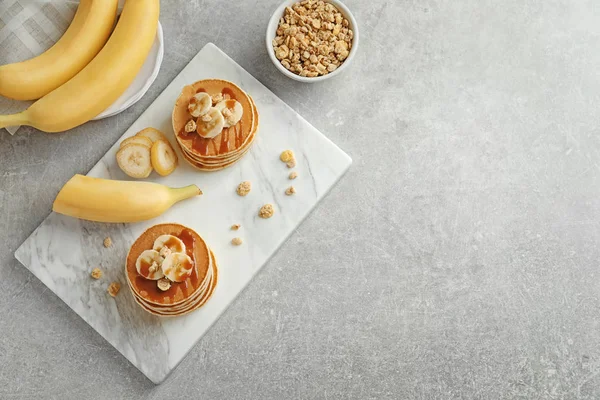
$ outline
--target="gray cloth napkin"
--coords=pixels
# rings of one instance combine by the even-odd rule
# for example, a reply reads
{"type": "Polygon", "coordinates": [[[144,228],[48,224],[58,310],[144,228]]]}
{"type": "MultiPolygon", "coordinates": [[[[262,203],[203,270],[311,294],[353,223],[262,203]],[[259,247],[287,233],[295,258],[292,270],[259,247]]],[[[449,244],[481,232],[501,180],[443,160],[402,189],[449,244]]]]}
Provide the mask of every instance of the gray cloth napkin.
{"type": "MultiPolygon", "coordinates": [[[[0,5],[0,65],[26,60],[40,54],[52,46],[64,33],[72,20],[78,5],[78,1],[56,0],[1,0],[0,5]]],[[[31,102],[11,100],[0,96],[0,114],[8,114],[18,112],[27,108],[31,102]]],[[[19,127],[6,128],[13,135],[19,127]]]]}

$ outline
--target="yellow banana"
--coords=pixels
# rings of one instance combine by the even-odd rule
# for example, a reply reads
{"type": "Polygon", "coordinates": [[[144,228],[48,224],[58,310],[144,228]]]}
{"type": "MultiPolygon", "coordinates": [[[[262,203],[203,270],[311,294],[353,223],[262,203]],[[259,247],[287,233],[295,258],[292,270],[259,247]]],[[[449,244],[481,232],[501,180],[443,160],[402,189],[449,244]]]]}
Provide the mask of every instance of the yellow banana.
{"type": "Polygon", "coordinates": [[[159,184],[147,182],[116,181],[85,176],[77,174],[66,183],[58,194],[53,205],[53,211],[62,214],[81,219],[100,222],[117,223],[124,223],[141,221],[151,219],[160,215],[177,202],[202,194],[202,192],[196,185],[192,185],[180,188],[172,188],[159,184]]]}
{"type": "Polygon", "coordinates": [[[91,62],[69,81],[40,99],[23,112],[10,115],[0,115],[0,128],[16,125],[29,125],[46,132],[61,132],[78,126],[97,116],[119,98],[132,82],[144,63],[154,41],[158,24],[159,10],[159,0],[126,0],[123,10],[115,29],[105,46],[91,62]]]}
{"type": "Polygon", "coordinates": [[[38,56],[22,62],[0,66],[0,95],[19,100],[33,100],[38,99],[54,90],[76,75],[95,57],[105,44],[109,37],[114,25],[117,10],[118,0],[81,0],[73,20],[71,24],[60,40],[45,52],[38,56]]]}

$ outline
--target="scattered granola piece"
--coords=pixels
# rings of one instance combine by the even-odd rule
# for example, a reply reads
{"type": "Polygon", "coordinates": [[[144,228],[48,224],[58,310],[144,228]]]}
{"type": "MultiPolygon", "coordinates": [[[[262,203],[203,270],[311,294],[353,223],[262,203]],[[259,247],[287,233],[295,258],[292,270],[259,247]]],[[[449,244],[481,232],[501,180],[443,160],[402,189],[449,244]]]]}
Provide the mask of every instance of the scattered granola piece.
{"type": "Polygon", "coordinates": [[[91,273],[91,277],[96,280],[101,278],[103,274],[101,269],[99,268],[94,268],[91,273]]]}
{"type": "Polygon", "coordinates": [[[106,237],[103,242],[104,247],[107,248],[111,247],[112,245],[112,241],[110,237],[106,237]]]}
{"type": "Polygon", "coordinates": [[[292,180],[296,179],[298,175],[296,171],[292,171],[289,175],[289,179],[292,180]]]}
{"type": "Polygon", "coordinates": [[[290,196],[296,193],[295,187],[291,186],[290,187],[286,189],[285,194],[289,196],[290,196]]]}
{"type": "Polygon", "coordinates": [[[232,244],[237,246],[241,245],[243,241],[242,240],[241,238],[237,237],[235,238],[233,238],[231,242],[232,244]]]}
{"type": "Polygon", "coordinates": [[[290,162],[290,161],[296,159],[292,150],[284,150],[280,155],[280,160],[285,163],[290,162]]]}
{"type": "Polygon", "coordinates": [[[262,206],[258,213],[259,217],[266,219],[272,217],[274,213],[274,209],[272,204],[264,204],[266,205],[262,206]]]}
{"type": "Polygon", "coordinates": [[[158,280],[157,283],[158,288],[162,291],[166,291],[170,289],[171,285],[171,281],[165,278],[162,278],[158,280]]]}
{"type": "Polygon", "coordinates": [[[235,224],[231,226],[231,230],[237,231],[242,226],[239,224],[235,224]]]}
{"type": "Polygon", "coordinates": [[[112,297],[116,297],[120,290],[120,283],[116,282],[112,282],[109,286],[107,290],[107,291],[112,297]]]}
{"type": "Polygon", "coordinates": [[[246,196],[251,190],[251,182],[249,181],[245,181],[241,183],[238,186],[236,191],[238,195],[242,196],[246,196]]]}
{"type": "Polygon", "coordinates": [[[294,168],[296,165],[296,161],[297,160],[293,159],[285,164],[288,166],[286,167],[290,168],[294,168]]]}

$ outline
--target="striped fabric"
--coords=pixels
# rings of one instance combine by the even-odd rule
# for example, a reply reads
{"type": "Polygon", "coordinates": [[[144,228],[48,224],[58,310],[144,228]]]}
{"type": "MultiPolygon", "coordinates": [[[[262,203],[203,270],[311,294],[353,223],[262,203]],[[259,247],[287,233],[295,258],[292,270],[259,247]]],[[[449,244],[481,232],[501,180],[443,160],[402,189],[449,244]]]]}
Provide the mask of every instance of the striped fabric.
{"type": "MultiPolygon", "coordinates": [[[[43,52],[53,45],[67,29],[77,8],[78,1],[60,0],[0,0],[0,65],[26,60],[43,52]]],[[[0,97],[0,114],[13,113],[24,109],[32,102],[15,101],[0,97]]],[[[7,129],[12,135],[19,127],[7,129]]]]}

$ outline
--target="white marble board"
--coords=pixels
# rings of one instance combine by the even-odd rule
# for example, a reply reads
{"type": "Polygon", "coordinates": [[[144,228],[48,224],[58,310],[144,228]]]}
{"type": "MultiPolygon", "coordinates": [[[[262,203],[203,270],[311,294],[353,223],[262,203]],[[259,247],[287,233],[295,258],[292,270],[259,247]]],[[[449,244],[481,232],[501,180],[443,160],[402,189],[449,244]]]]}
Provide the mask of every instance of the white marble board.
{"type": "Polygon", "coordinates": [[[223,171],[206,173],[198,172],[188,165],[179,154],[181,164],[172,175],[163,178],[153,173],[148,180],[175,187],[196,184],[204,191],[204,195],[177,204],[163,215],[153,220],[134,224],[114,224],[92,223],[52,213],[15,252],[15,257],[154,383],[161,383],[179,363],[308,214],[349,168],[352,159],[213,44],[207,44],[191,61],[164,91],[91,170],[89,176],[124,180],[129,178],[116,166],[115,155],[121,140],[148,126],[156,127],[166,132],[176,149],[171,126],[172,107],[183,86],[201,79],[220,78],[235,82],[253,97],[260,114],[259,132],[251,150],[240,162],[223,171]],[[167,319],[150,315],[137,306],[127,286],[124,271],[124,261],[130,245],[148,227],[161,222],[177,222],[189,226],[201,234],[215,252],[219,265],[219,281],[213,296],[202,308],[186,316],[167,319]],[[279,159],[280,151],[290,148],[296,152],[298,178],[292,182],[288,178],[290,171],[279,159]],[[277,213],[266,221],[256,216],[259,209],[264,203],[273,203],[277,213]],[[244,180],[252,181],[252,191],[247,197],[239,197],[235,192],[237,185],[244,180]],[[120,281],[122,290],[114,300],[106,293],[110,281],[120,281]],[[97,265],[104,271],[104,277],[97,281],[90,279],[90,270],[97,265]],[[244,238],[243,246],[234,247],[229,242],[235,235],[244,238]],[[283,191],[292,184],[298,189],[294,196],[286,196],[283,191]],[[113,246],[107,250],[102,246],[103,238],[112,237],[113,246]],[[236,222],[243,226],[238,232],[231,231],[230,226],[236,222]]]}

